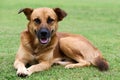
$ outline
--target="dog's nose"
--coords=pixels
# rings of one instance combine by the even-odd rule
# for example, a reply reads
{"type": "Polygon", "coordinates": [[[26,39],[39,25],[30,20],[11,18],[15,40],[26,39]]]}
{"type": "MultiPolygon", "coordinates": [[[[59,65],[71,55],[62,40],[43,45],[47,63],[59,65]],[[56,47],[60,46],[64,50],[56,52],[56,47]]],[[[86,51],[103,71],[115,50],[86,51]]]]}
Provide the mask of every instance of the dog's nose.
{"type": "Polygon", "coordinates": [[[43,36],[45,36],[49,33],[45,30],[41,30],[43,31],[40,31],[40,35],[43,36]]]}
{"type": "Polygon", "coordinates": [[[37,36],[39,39],[43,38],[46,39],[44,38],[49,38],[51,35],[51,31],[50,33],[49,29],[45,28],[42,28],[37,31],[35,31],[37,36]]]}
{"type": "Polygon", "coordinates": [[[40,29],[40,35],[43,36],[47,36],[48,32],[49,31],[45,28],[41,28],[43,29],[40,29]]]}
{"type": "Polygon", "coordinates": [[[39,32],[41,33],[39,33],[41,37],[50,37],[50,31],[46,28],[41,28],[39,32]]]}

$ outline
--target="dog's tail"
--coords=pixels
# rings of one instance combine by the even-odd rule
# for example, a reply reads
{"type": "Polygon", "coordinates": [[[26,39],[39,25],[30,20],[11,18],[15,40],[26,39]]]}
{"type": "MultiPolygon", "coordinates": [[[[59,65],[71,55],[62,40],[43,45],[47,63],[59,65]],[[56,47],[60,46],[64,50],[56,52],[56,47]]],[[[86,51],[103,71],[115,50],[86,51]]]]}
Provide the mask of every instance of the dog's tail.
{"type": "Polygon", "coordinates": [[[104,58],[98,57],[93,61],[93,65],[97,67],[100,71],[106,71],[110,68],[109,67],[108,63],[104,58]]]}

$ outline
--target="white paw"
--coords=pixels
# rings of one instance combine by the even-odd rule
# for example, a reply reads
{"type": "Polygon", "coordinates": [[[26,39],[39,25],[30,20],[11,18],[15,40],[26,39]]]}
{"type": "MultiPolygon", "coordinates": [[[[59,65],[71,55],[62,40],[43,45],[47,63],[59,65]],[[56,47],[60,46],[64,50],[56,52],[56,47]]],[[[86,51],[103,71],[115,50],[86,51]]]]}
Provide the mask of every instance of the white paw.
{"type": "Polygon", "coordinates": [[[30,75],[26,68],[22,69],[18,69],[17,71],[17,75],[20,77],[25,77],[30,75]]]}
{"type": "Polygon", "coordinates": [[[73,68],[76,66],[73,64],[69,64],[65,66],[66,69],[73,68]]]}

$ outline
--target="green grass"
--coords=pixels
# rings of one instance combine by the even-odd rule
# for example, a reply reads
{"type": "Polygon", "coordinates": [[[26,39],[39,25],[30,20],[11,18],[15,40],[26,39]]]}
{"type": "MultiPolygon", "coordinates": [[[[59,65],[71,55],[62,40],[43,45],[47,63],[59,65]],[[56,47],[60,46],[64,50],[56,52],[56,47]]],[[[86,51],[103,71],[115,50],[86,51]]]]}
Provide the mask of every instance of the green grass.
{"type": "Polygon", "coordinates": [[[119,80],[120,76],[120,25],[120,1],[118,0],[32,0],[1,0],[0,3],[0,80],[119,80]],[[49,7],[53,8],[55,7],[59,7],[65,10],[68,14],[68,15],[63,21],[59,23],[59,31],[64,32],[68,32],[72,33],[81,34],[88,38],[92,43],[102,51],[104,57],[108,60],[110,67],[109,71],[105,72],[101,72],[97,70],[97,69],[93,67],[89,67],[72,69],[64,69],[64,67],[60,66],[53,66],[50,70],[37,73],[34,74],[29,77],[25,78],[20,78],[16,76],[16,72],[14,68],[13,67],[14,58],[18,48],[20,39],[20,32],[24,30],[26,27],[27,22],[28,22],[23,14],[19,15],[17,13],[20,9],[25,7],[37,8],[40,7],[49,7]]]}

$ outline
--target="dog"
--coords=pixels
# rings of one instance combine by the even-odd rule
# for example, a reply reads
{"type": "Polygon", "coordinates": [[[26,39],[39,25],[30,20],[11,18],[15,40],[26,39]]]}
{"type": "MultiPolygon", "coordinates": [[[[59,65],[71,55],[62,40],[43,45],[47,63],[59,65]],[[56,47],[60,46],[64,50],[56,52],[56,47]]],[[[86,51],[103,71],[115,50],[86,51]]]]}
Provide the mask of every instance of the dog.
{"type": "Polygon", "coordinates": [[[104,59],[100,51],[95,47],[84,37],[80,35],[76,34],[67,33],[57,32],[58,26],[58,22],[63,20],[67,15],[67,13],[63,10],[59,8],[38,8],[34,9],[30,8],[23,8],[25,9],[21,9],[18,13],[24,13],[29,22],[28,21],[27,29],[19,34],[21,35],[20,40],[20,45],[17,53],[15,58],[14,67],[17,71],[17,75],[20,77],[24,77],[29,76],[33,73],[42,71],[47,70],[54,64],[59,64],[65,66],[65,68],[72,68],[83,67],[92,65],[96,67],[101,71],[107,71],[109,68],[108,62],[104,59]],[[26,66],[28,64],[31,66],[26,66]]]}

